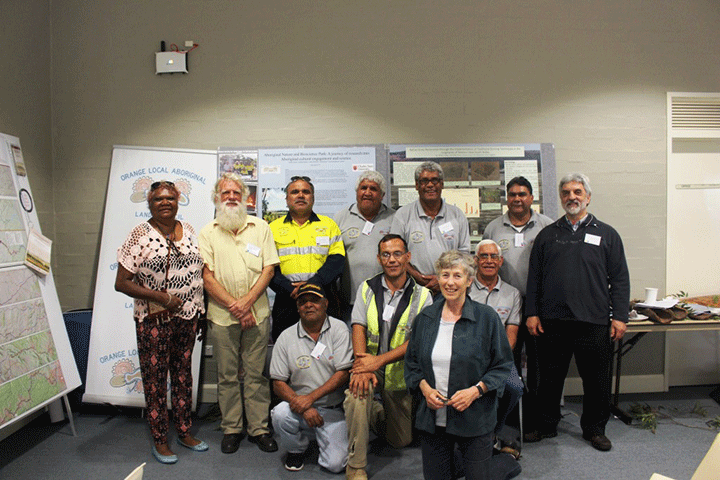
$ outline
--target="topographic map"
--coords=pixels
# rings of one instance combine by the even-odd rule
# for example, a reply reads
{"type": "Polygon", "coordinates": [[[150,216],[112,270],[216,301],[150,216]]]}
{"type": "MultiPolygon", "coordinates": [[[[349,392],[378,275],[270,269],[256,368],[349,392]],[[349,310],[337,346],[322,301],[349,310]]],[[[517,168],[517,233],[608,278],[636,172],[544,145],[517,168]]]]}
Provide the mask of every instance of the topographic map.
{"type": "Polygon", "coordinates": [[[9,198],[0,198],[0,267],[12,264],[21,264],[25,257],[26,246],[27,241],[25,227],[21,216],[19,203],[16,197],[15,189],[12,178],[12,174],[9,166],[0,164],[0,197],[11,197],[9,198]]]}
{"type": "Polygon", "coordinates": [[[51,333],[39,283],[35,274],[25,267],[0,269],[0,426],[65,390],[66,385],[51,333]]]}

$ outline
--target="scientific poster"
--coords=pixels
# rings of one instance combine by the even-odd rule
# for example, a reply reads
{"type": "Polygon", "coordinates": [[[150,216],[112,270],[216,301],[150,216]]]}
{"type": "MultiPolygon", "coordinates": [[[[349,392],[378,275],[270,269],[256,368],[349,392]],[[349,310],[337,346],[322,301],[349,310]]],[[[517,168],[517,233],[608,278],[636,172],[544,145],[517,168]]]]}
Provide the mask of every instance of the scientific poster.
{"type": "MultiPolygon", "coordinates": [[[[487,224],[506,210],[505,184],[519,174],[528,179],[533,186],[534,200],[533,209],[545,213],[543,189],[543,154],[550,156],[546,161],[554,163],[554,149],[551,144],[479,144],[474,145],[389,145],[389,153],[392,175],[392,207],[398,208],[417,199],[417,192],[414,186],[414,174],[416,167],[425,161],[434,161],[444,169],[444,186],[442,195],[446,202],[460,208],[468,217],[472,243],[478,243],[487,224]]],[[[551,175],[554,179],[554,168],[551,175]]]]}

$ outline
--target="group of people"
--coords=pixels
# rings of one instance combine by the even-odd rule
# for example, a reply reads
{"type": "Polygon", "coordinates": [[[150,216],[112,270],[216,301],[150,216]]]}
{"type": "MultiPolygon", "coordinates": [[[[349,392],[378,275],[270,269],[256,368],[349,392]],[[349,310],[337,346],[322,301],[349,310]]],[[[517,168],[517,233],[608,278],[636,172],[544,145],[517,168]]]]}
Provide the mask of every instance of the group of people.
{"type": "Polygon", "coordinates": [[[523,391],[513,356],[526,346],[534,425],[524,437],[529,442],[557,436],[563,383],[574,354],[585,390],[582,420],[583,437],[600,451],[612,448],[604,430],[609,417],[611,342],[624,334],[629,302],[629,277],[621,240],[616,231],[587,212],[591,193],[589,181],[582,173],[569,175],[560,180],[559,193],[566,215],[555,222],[533,210],[532,184],[521,176],[506,182],[508,212],[489,223],[474,255],[470,254],[469,222],[460,210],[442,200],[443,170],[436,162],[423,162],[414,172],[418,199],[394,211],[382,203],[387,188],[383,175],[370,170],[358,176],[356,202],[331,218],[313,212],[315,188],[309,176],[292,177],[286,188],[287,215],[268,224],[246,212],[248,190],[240,176],[224,173],[212,193],[217,217],[196,235],[191,225],[176,220],[179,193],[171,182],[154,182],[147,196],[152,219],[135,227],[118,251],[117,290],[133,297],[139,355],[155,458],[162,463],[178,462],[168,443],[166,379],[170,372],[173,415],[180,445],[195,451],[208,450],[208,444],[191,436],[191,356],[196,334],[203,334],[203,286],[208,295],[206,333],[212,342],[218,366],[218,401],[222,415],[222,453],[236,452],[244,434],[264,452],[278,451],[269,420],[286,454],[285,469],[301,470],[310,439],[318,440],[320,466],[353,479],[366,479],[369,432],[384,438],[391,447],[402,448],[419,436],[425,478],[491,478],[495,447],[519,457],[519,445],[510,438],[501,438],[502,427],[523,391]],[[270,338],[273,343],[268,379],[263,375],[270,338]],[[271,315],[266,288],[276,292],[271,315]]]}

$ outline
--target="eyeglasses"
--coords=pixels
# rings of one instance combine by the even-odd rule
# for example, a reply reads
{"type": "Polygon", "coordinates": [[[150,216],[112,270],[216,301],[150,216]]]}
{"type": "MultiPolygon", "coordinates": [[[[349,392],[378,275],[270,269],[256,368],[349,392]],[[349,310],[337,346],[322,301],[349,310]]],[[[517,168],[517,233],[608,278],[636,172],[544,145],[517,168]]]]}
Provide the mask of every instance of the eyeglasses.
{"type": "Polygon", "coordinates": [[[482,254],[479,254],[475,257],[484,260],[491,259],[495,260],[499,259],[500,255],[496,254],[480,253],[482,254]]]}
{"type": "Polygon", "coordinates": [[[300,180],[302,180],[306,182],[311,184],[312,182],[310,177],[306,176],[292,176],[290,179],[291,183],[300,180]]]}
{"type": "Polygon", "coordinates": [[[159,188],[160,186],[165,185],[172,187],[174,187],[175,186],[173,182],[162,180],[164,181],[158,181],[151,184],[150,191],[153,191],[159,188]]]}
{"type": "Polygon", "coordinates": [[[385,260],[389,260],[391,256],[395,259],[398,260],[408,252],[393,251],[395,252],[382,252],[380,255],[381,259],[385,260]]]}
{"type": "Polygon", "coordinates": [[[421,178],[417,181],[420,185],[425,186],[429,184],[430,183],[433,185],[437,185],[443,180],[438,177],[434,177],[432,178],[421,178]]]}

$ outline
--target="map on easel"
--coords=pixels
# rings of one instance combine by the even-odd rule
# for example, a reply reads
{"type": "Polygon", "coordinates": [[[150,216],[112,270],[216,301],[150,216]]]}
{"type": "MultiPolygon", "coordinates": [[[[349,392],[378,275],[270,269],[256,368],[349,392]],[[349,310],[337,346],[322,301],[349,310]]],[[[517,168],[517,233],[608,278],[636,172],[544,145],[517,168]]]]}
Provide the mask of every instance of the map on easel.
{"type": "Polygon", "coordinates": [[[0,429],[42,407],[79,386],[81,382],[70,346],[52,276],[40,277],[24,265],[29,228],[40,229],[37,215],[33,208],[32,196],[25,171],[20,176],[14,173],[14,159],[20,151],[19,139],[0,134],[0,429]]]}

